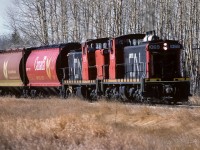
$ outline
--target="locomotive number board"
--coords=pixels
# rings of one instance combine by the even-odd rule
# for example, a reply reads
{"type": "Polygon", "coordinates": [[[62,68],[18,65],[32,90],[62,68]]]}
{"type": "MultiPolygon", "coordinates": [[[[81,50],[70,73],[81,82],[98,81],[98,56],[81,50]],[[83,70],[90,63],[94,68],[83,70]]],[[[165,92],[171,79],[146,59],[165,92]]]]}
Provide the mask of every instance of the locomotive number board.
{"type": "Polygon", "coordinates": [[[153,44],[149,44],[148,49],[151,50],[172,50],[177,49],[175,50],[180,49],[181,49],[181,45],[178,43],[157,43],[159,44],[154,43],[153,44]]]}

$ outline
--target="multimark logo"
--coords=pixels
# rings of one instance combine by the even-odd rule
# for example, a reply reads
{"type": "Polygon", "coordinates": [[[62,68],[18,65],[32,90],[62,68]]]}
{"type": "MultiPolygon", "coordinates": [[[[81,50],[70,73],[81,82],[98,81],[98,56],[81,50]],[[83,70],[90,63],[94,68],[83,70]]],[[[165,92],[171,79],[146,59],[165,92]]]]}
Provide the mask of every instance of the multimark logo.
{"type": "Polygon", "coordinates": [[[138,53],[130,53],[129,56],[129,64],[132,65],[131,70],[129,73],[130,73],[130,77],[136,77],[136,76],[141,70],[141,66],[142,68],[141,64],[142,64],[141,60],[141,56],[140,55],[142,54],[138,53]]]}

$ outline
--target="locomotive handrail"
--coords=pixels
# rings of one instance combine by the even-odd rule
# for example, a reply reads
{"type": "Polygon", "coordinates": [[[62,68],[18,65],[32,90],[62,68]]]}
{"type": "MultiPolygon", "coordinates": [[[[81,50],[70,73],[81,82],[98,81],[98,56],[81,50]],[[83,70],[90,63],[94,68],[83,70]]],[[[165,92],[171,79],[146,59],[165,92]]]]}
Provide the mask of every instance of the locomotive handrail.
{"type": "MultiPolygon", "coordinates": [[[[63,72],[63,77],[64,77],[63,81],[64,79],[67,83],[71,82],[69,83],[83,83],[85,82],[82,77],[82,68],[80,67],[63,67],[65,68],[61,68],[63,72]]],[[[97,67],[96,66],[89,66],[88,69],[92,69],[97,67]]],[[[90,80],[88,80],[89,83],[93,83],[96,81],[90,80]]],[[[96,80],[95,78],[94,80],[96,80]]]]}
{"type": "MultiPolygon", "coordinates": [[[[129,73],[133,72],[131,73],[136,73],[136,77],[138,74],[138,73],[143,72],[145,73],[145,67],[146,69],[145,65],[146,67],[145,63],[141,62],[140,63],[136,63],[126,64],[116,64],[116,68],[118,66],[125,66],[125,73],[126,77],[129,73]],[[128,67],[131,67],[131,70],[128,70],[128,67]],[[137,71],[136,69],[137,67],[137,71]]],[[[132,74],[131,76],[133,76],[132,74]]]]}
{"type": "MultiPolygon", "coordinates": [[[[145,78],[146,74],[145,70],[146,66],[146,64],[142,62],[140,63],[124,64],[116,64],[116,68],[120,66],[124,67],[123,68],[124,73],[123,77],[116,79],[119,80],[121,82],[130,82],[134,80],[135,81],[139,81],[143,78],[145,78]]],[[[63,72],[63,79],[66,80],[70,80],[74,82],[81,82],[82,84],[82,68],[78,67],[64,67],[66,68],[61,68],[63,72]]],[[[108,66],[109,68],[109,65],[108,64],[101,66],[102,68],[103,74],[103,79],[106,79],[106,73],[105,71],[108,66]]],[[[89,70],[94,68],[97,69],[97,66],[95,65],[93,66],[89,66],[88,68],[89,70]]]]}
{"type": "MultiPolygon", "coordinates": [[[[141,63],[137,63],[127,64],[124,63],[120,64],[116,64],[116,68],[121,67],[123,67],[121,71],[125,71],[124,72],[122,77],[117,77],[116,80],[120,82],[136,82],[134,81],[138,82],[143,78],[146,76],[145,67],[146,69],[146,64],[142,62],[141,63]]],[[[110,67],[109,66],[108,64],[102,66],[103,68],[103,79],[105,79],[105,81],[109,80],[105,78],[105,71],[106,67],[110,67]]]]}

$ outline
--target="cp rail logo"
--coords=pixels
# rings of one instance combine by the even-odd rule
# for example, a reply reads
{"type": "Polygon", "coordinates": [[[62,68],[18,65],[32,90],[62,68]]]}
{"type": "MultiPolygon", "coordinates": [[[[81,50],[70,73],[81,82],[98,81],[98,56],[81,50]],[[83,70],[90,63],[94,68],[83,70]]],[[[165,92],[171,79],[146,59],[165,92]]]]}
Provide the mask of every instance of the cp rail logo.
{"type": "Polygon", "coordinates": [[[8,66],[8,60],[6,60],[5,62],[4,60],[3,68],[3,72],[5,79],[8,79],[8,68],[7,70],[8,66]]]}

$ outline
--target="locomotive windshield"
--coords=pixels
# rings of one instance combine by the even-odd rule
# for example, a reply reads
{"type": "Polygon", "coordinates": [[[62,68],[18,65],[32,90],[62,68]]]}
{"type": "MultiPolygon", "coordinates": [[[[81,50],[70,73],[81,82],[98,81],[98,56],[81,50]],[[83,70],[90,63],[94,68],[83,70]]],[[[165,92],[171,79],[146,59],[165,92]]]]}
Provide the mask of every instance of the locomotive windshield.
{"type": "Polygon", "coordinates": [[[175,51],[164,51],[160,52],[153,52],[151,55],[151,65],[152,63],[151,73],[152,77],[161,78],[165,80],[172,79],[178,77],[180,77],[180,65],[179,67],[180,61],[180,56],[179,52],[175,51]]]}

